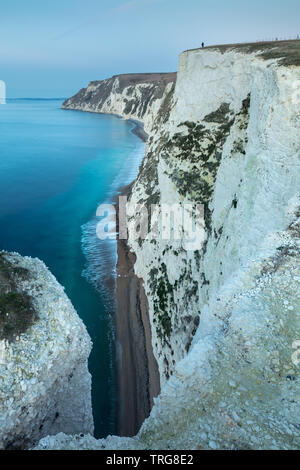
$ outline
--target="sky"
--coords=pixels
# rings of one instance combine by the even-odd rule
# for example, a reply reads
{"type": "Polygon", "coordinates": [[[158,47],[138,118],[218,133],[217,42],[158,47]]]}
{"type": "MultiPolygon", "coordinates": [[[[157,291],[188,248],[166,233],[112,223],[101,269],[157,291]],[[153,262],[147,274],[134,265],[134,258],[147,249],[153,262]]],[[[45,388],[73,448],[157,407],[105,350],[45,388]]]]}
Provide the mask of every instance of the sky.
{"type": "Polygon", "coordinates": [[[187,49],[200,47],[202,40],[208,45],[273,39],[277,37],[282,38],[295,38],[300,32],[300,0],[185,0],[53,0],[49,1],[33,0],[0,0],[0,80],[6,81],[7,97],[68,97],[92,80],[103,79],[119,73],[154,72],[176,71],[179,53],[187,49]]]}

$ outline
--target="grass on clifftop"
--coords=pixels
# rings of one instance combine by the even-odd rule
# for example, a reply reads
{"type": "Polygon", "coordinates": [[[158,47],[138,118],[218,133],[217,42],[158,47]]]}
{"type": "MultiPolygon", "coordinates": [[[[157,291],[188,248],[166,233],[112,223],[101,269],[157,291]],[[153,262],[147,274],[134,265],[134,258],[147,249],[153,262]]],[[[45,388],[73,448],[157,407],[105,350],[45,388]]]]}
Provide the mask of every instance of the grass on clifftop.
{"type": "Polygon", "coordinates": [[[25,269],[14,265],[5,258],[5,253],[0,253],[0,340],[12,341],[26,331],[33,323],[36,317],[35,311],[32,304],[31,299],[26,293],[18,291],[18,283],[22,280],[28,278],[29,272],[25,269]]]}
{"type": "MultiPolygon", "coordinates": [[[[286,41],[258,42],[254,43],[236,44],[229,44],[210,46],[204,48],[203,50],[216,49],[222,53],[224,53],[231,49],[238,49],[242,52],[249,53],[261,52],[258,56],[265,60],[278,59],[280,65],[289,66],[300,66],[300,40],[288,40],[286,41]]],[[[202,50],[201,48],[185,51],[188,52],[202,50]]]]}

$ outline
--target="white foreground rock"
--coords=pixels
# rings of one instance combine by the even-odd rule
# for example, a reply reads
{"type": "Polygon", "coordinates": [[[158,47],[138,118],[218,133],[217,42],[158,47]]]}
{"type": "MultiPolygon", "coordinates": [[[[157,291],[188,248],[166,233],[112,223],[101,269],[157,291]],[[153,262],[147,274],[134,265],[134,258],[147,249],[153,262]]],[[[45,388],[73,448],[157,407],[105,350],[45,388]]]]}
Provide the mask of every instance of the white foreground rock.
{"type": "Polygon", "coordinates": [[[61,431],[71,434],[82,433],[93,433],[93,422],[91,404],[91,378],[87,366],[87,361],[91,348],[91,342],[86,329],[63,290],[54,277],[40,260],[13,254],[5,254],[6,259],[15,268],[28,270],[28,279],[18,281],[18,292],[29,294],[38,318],[21,336],[10,342],[5,341],[5,347],[2,352],[0,364],[0,449],[30,448],[44,436],[56,434],[61,431]]]}

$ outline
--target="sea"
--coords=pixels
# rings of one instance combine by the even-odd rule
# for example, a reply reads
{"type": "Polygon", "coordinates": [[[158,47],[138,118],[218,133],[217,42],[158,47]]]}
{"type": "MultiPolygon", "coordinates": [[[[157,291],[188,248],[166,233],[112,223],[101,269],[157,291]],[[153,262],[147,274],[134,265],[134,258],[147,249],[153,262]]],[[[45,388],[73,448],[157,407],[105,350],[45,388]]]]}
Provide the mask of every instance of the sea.
{"type": "Polygon", "coordinates": [[[76,310],[85,324],[93,342],[93,347],[89,362],[89,369],[92,375],[92,399],[96,438],[116,433],[116,401],[113,318],[115,306],[112,280],[115,276],[116,256],[116,240],[99,240],[96,235],[96,227],[99,219],[96,215],[97,206],[102,203],[112,203],[119,188],[130,183],[136,177],[144,152],[144,144],[132,131],[136,124],[113,116],[60,109],[64,99],[24,99],[7,99],[6,104],[0,105],[0,250],[15,251],[23,255],[41,258],[64,287],[76,310]]]}

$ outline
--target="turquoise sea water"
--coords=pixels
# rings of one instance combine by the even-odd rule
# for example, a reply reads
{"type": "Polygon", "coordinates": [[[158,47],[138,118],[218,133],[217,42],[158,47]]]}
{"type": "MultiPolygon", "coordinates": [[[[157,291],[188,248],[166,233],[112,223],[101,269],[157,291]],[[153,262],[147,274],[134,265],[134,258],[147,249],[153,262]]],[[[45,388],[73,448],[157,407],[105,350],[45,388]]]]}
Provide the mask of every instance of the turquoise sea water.
{"type": "Polygon", "coordinates": [[[98,203],[111,201],[118,187],[129,183],[135,176],[142,158],[144,145],[131,131],[133,124],[111,116],[60,110],[61,100],[11,100],[0,106],[0,249],[17,252],[42,259],[65,289],[78,313],[86,325],[94,344],[89,364],[93,380],[93,409],[97,438],[115,432],[115,400],[112,316],[114,306],[111,294],[105,286],[105,280],[111,276],[116,256],[115,242],[100,242],[96,237],[95,230],[97,221],[95,214],[98,203]]]}

